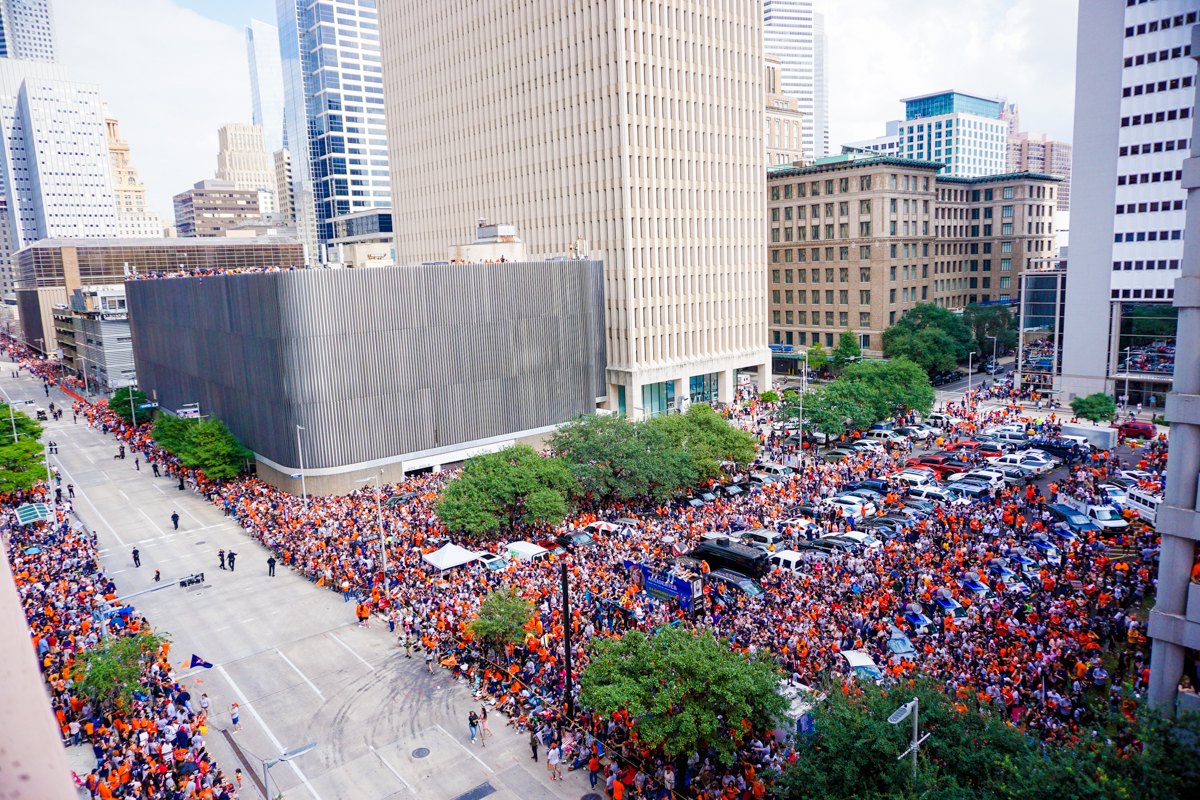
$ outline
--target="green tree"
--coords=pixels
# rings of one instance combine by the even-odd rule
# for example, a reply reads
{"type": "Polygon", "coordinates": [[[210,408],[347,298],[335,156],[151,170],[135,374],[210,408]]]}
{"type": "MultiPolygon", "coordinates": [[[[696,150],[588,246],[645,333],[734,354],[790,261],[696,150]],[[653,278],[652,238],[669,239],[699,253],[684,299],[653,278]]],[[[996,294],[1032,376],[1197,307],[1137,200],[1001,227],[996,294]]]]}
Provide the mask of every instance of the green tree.
{"type": "Polygon", "coordinates": [[[941,688],[925,681],[884,690],[869,684],[849,697],[836,691],[814,708],[815,734],[806,741],[799,758],[782,773],[778,797],[827,799],[857,797],[953,800],[988,797],[1020,798],[1026,800],[1116,800],[1129,797],[1190,798],[1200,773],[1197,745],[1200,719],[1196,714],[1170,721],[1152,713],[1143,713],[1131,728],[1146,747],[1121,752],[1104,738],[1075,745],[1057,744],[1038,745],[1035,739],[1005,721],[1005,715],[958,711],[941,688]],[[887,724],[887,716],[914,697],[919,698],[920,732],[931,734],[919,751],[917,781],[913,782],[910,759],[896,760],[911,742],[911,717],[898,725],[887,724]]]}
{"type": "Polygon", "coordinates": [[[1095,393],[1087,396],[1077,396],[1070,401],[1070,406],[1073,412],[1078,418],[1099,422],[1113,419],[1116,412],[1114,401],[1107,394],[1095,393]]]}
{"type": "Polygon", "coordinates": [[[159,446],[171,453],[181,457],[188,445],[189,439],[194,431],[196,423],[165,413],[157,415],[151,434],[152,437],[159,446]]]}
{"type": "Polygon", "coordinates": [[[757,449],[757,441],[753,435],[730,424],[727,420],[706,404],[693,404],[686,414],[666,415],[654,418],[643,424],[658,428],[666,433],[676,447],[689,455],[694,463],[696,471],[693,481],[697,483],[718,475],[721,461],[732,461],[742,465],[754,461],[757,449]]]}
{"type": "Polygon", "coordinates": [[[511,589],[499,589],[490,592],[482,602],[477,617],[470,624],[471,632],[478,640],[497,648],[511,642],[518,643],[522,641],[524,627],[533,614],[533,607],[529,602],[511,589]]]}
{"type": "Polygon", "coordinates": [[[182,464],[189,469],[199,469],[211,480],[220,481],[236,477],[241,471],[250,454],[219,419],[193,421],[181,419],[168,414],[158,414],[155,420],[151,435],[158,445],[179,458],[182,464]]]}
{"type": "MultiPolygon", "coordinates": [[[[807,429],[816,430],[832,438],[838,438],[848,431],[868,427],[879,419],[875,410],[878,404],[874,390],[865,383],[838,379],[827,385],[811,388],[803,397],[803,418],[807,429]]],[[[796,402],[788,405],[782,412],[794,419],[801,416],[799,397],[796,402]]]]}
{"type": "Polygon", "coordinates": [[[210,480],[221,481],[238,477],[250,454],[219,419],[202,420],[198,425],[188,426],[192,432],[187,450],[187,457],[182,458],[186,467],[199,467],[210,480]]]}
{"type": "Polygon", "coordinates": [[[889,358],[906,358],[916,364],[928,373],[953,369],[957,363],[958,344],[951,335],[941,328],[927,328],[916,331],[892,325],[883,332],[884,353],[889,358]]]}
{"type": "Polygon", "coordinates": [[[935,397],[935,392],[925,371],[906,357],[896,357],[885,363],[874,362],[849,365],[838,380],[861,383],[870,388],[873,406],[877,419],[882,419],[910,410],[925,415],[932,408],[935,397]]]}
{"type": "Polygon", "coordinates": [[[16,411],[6,404],[0,404],[0,494],[32,488],[36,483],[47,479],[46,465],[43,457],[44,447],[38,442],[43,430],[42,426],[26,414],[16,411]]]}
{"type": "Polygon", "coordinates": [[[808,359],[807,357],[808,368],[818,373],[828,365],[829,357],[827,352],[816,338],[814,333],[814,343],[807,348],[808,359]]]}
{"type": "Polygon", "coordinates": [[[835,368],[840,371],[853,362],[862,358],[862,352],[857,335],[851,330],[844,330],[840,335],[838,343],[832,354],[831,360],[835,368]]]}
{"type": "Polygon", "coordinates": [[[990,358],[994,349],[1002,350],[1016,347],[1018,338],[1016,317],[1007,306],[991,306],[971,305],[963,310],[962,320],[970,333],[972,347],[977,354],[990,358]],[[995,349],[990,336],[997,336],[995,349]]]}
{"type": "Polygon", "coordinates": [[[675,443],[669,426],[630,422],[626,417],[618,415],[590,415],[578,419],[556,432],[550,439],[551,448],[567,461],[578,482],[577,490],[580,495],[602,500],[650,497],[664,501],[695,482],[698,472],[694,457],[675,443]]]}
{"type": "Polygon", "coordinates": [[[136,417],[136,425],[142,425],[154,419],[156,408],[138,408],[139,405],[148,403],[147,395],[143,392],[133,388],[127,387],[116,390],[108,403],[109,409],[127,424],[132,423],[136,417]],[[132,410],[130,398],[132,393],[132,410]]]}
{"type": "Polygon", "coordinates": [[[106,709],[128,709],[142,685],[142,676],[146,667],[153,662],[164,644],[170,638],[163,634],[145,630],[136,635],[109,638],[95,648],[83,651],[72,664],[71,675],[80,696],[106,709]]]}
{"type": "Polygon", "coordinates": [[[760,394],[760,399],[765,403],[774,403],[779,401],[779,394],[772,390],[768,390],[760,394]]]}
{"type": "Polygon", "coordinates": [[[773,727],[787,706],[777,689],[777,666],[764,655],[748,656],[732,648],[727,639],[718,639],[713,633],[665,626],[649,635],[635,629],[619,639],[597,638],[590,645],[591,659],[581,678],[581,702],[605,717],[624,708],[635,721],[640,740],[653,747],[660,745],[672,756],[687,755],[714,746],[725,764],[732,764],[743,733],[743,719],[758,727],[773,727]]]}
{"type": "Polygon", "coordinates": [[[439,518],[451,531],[464,531],[476,535],[503,527],[511,528],[518,523],[557,525],[568,513],[566,494],[575,482],[568,465],[562,458],[544,457],[528,445],[517,445],[501,451],[469,458],[458,476],[448,483],[436,508],[439,518]]]}

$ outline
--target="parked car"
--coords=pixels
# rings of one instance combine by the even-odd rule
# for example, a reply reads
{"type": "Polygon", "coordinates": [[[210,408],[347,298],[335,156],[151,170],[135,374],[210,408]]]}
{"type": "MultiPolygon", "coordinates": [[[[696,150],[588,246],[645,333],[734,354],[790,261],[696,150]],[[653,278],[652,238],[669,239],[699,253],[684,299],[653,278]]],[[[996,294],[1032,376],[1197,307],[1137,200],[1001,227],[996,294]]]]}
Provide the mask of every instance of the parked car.
{"type": "Polygon", "coordinates": [[[832,498],[826,501],[827,505],[841,510],[843,517],[858,520],[875,515],[876,509],[874,503],[867,499],[862,497],[850,495],[832,498]]]}
{"type": "Polygon", "coordinates": [[[709,572],[706,579],[711,582],[716,584],[719,593],[743,593],[752,597],[762,595],[764,591],[760,584],[749,577],[728,569],[717,569],[709,572]]]}
{"type": "Polygon", "coordinates": [[[784,534],[778,531],[766,529],[756,529],[742,534],[741,538],[744,543],[769,553],[784,549],[787,538],[784,534]]]}
{"type": "Polygon", "coordinates": [[[973,501],[987,499],[990,495],[992,490],[988,485],[971,480],[963,480],[947,486],[945,490],[952,495],[964,500],[973,501]]]}
{"type": "MultiPolygon", "coordinates": [[[[836,535],[836,538],[845,540],[856,543],[864,549],[868,551],[877,549],[883,546],[883,542],[868,533],[857,531],[852,531],[836,535]]],[[[828,534],[824,538],[831,538],[828,534]]]]}
{"type": "Polygon", "coordinates": [[[1006,484],[1016,487],[1023,487],[1035,481],[1036,477],[1033,471],[1022,466],[1005,466],[993,468],[998,472],[1002,473],[1006,484]]]}
{"type": "Polygon", "coordinates": [[[858,449],[868,449],[880,454],[886,454],[886,448],[881,441],[873,439],[860,439],[853,442],[852,446],[858,449]]]}
{"type": "Polygon", "coordinates": [[[1126,421],[1114,426],[1119,434],[1127,438],[1154,439],[1158,435],[1156,427],[1153,423],[1142,421],[1126,421]]]}
{"type": "Polygon", "coordinates": [[[503,570],[510,566],[509,561],[502,556],[485,551],[477,553],[477,557],[481,564],[487,569],[491,571],[498,571],[503,570]]]}
{"type": "Polygon", "coordinates": [[[935,434],[931,430],[922,426],[905,426],[897,428],[895,432],[918,441],[923,441],[935,434]]]}
{"type": "Polygon", "coordinates": [[[855,451],[844,448],[835,448],[830,450],[821,456],[822,461],[835,463],[840,462],[855,454],[855,451]]]}
{"type": "Polygon", "coordinates": [[[981,483],[992,489],[1002,488],[1005,483],[1005,478],[1004,474],[995,470],[987,469],[978,469],[967,472],[958,474],[951,476],[948,480],[955,483],[968,480],[981,483]]]}

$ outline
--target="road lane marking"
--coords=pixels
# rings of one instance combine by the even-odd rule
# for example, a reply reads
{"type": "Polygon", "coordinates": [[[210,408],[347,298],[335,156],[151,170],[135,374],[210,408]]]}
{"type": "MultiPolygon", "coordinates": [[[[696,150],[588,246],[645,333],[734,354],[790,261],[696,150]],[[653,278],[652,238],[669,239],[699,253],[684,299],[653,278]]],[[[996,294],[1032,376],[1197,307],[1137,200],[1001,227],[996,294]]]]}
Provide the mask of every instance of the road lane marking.
{"type": "Polygon", "coordinates": [[[59,468],[67,478],[70,484],[75,485],[79,495],[85,500],[117,540],[119,544],[123,547],[127,546],[116,531],[93,503],[87,493],[60,461],[59,468]]]}
{"type": "Polygon", "coordinates": [[[163,539],[169,538],[167,534],[155,524],[151,518],[138,506],[138,510],[151,524],[160,534],[163,539]]]}
{"type": "Polygon", "coordinates": [[[468,748],[439,724],[435,723],[435,726],[445,734],[449,738],[453,741],[490,773],[494,774],[494,770],[480,759],[468,748]]]}
{"type": "Polygon", "coordinates": [[[336,631],[331,631],[330,634],[334,640],[347,650],[371,670],[375,672],[376,668],[368,662],[348,645],[337,635],[336,631]]]}
{"type": "Polygon", "coordinates": [[[325,698],[319,690],[311,681],[308,677],[304,675],[290,659],[276,648],[276,653],[294,670],[317,695],[324,702],[325,698]]]}
{"type": "Polygon", "coordinates": [[[414,794],[416,794],[412,787],[398,771],[371,745],[364,738],[364,741],[368,747],[393,774],[405,785],[408,790],[414,794]]]}
{"type": "MultiPolygon", "coordinates": [[[[277,751],[281,753],[286,751],[286,749],[267,726],[259,714],[239,688],[231,679],[223,665],[217,665],[216,669],[220,672],[239,699],[242,706],[254,717],[277,751]]],[[[322,800],[306,777],[293,760],[287,762],[315,800],[322,800]]]]}

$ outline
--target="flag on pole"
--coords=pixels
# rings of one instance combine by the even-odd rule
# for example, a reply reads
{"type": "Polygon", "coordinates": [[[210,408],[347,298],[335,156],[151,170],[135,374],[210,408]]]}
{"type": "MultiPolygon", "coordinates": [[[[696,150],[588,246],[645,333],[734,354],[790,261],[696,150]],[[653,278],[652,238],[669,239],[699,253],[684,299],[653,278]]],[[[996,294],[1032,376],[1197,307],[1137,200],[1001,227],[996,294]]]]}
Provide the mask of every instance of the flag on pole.
{"type": "Polygon", "coordinates": [[[207,669],[211,669],[214,665],[193,654],[191,659],[190,668],[194,668],[198,666],[207,669]]]}

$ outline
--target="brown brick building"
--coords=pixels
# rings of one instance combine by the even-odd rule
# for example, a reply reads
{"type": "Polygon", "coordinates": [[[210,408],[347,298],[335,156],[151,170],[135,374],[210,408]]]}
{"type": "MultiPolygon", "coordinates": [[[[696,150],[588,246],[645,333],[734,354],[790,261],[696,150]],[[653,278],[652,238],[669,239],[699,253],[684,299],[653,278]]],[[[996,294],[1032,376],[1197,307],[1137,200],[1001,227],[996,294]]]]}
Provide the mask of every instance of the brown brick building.
{"type": "Polygon", "coordinates": [[[173,197],[176,226],[180,237],[214,237],[225,236],[224,231],[247,221],[260,219],[257,191],[236,189],[234,183],[228,180],[211,179],[197,182],[192,189],[173,197]]]}
{"type": "Polygon", "coordinates": [[[1054,253],[1054,193],[1060,178],[1030,173],[965,178],[936,175],[941,163],[851,153],[835,156],[808,167],[776,167],[768,170],[768,271],[770,344],[786,350],[819,342],[826,347],[835,346],[842,330],[854,330],[868,356],[882,354],[882,331],[919,302],[931,302],[946,308],[1017,299],[1018,273],[1054,253]]]}

